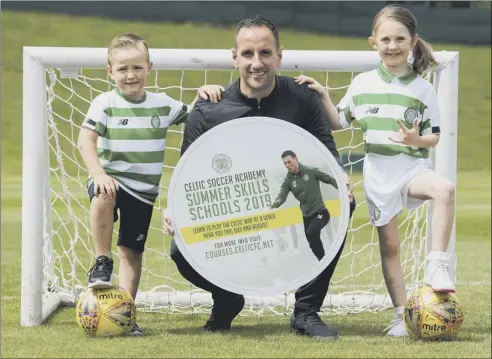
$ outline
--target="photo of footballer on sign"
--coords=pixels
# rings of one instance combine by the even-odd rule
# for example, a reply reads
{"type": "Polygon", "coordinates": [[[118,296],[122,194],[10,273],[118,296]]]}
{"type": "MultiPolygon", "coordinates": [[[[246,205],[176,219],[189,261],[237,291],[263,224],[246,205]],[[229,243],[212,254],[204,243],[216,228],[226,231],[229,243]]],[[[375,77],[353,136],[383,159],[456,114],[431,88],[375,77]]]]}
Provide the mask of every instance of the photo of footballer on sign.
{"type": "Polygon", "coordinates": [[[176,231],[175,240],[181,252],[197,272],[214,284],[231,292],[247,295],[277,295],[293,290],[313,279],[330,263],[340,248],[348,225],[349,205],[346,186],[342,170],[333,156],[314,136],[300,128],[284,121],[262,117],[251,117],[227,122],[208,131],[192,144],[180,160],[172,176],[168,196],[168,210],[174,220],[176,231]]]}

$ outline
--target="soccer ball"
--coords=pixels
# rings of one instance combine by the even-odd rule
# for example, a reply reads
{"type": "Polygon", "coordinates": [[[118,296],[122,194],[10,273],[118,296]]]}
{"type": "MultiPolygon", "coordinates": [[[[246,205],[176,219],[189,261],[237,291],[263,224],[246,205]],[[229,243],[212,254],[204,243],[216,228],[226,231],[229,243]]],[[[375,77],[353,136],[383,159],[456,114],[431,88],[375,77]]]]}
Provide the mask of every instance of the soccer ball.
{"type": "Polygon", "coordinates": [[[115,286],[109,288],[99,289],[88,289],[82,293],[76,307],[76,321],[79,327],[91,336],[100,337],[105,337],[125,335],[129,333],[135,324],[136,314],[136,308],[135,303],[131,295],[122,288],[115,286]]]}
{"type": "Polygon", "coordinates": [[[411,337],[415,339],[434,340],[454,340],[458,333],[464,320],[464,316],[462,306],[458,298],[453,293],[440,292],[436,292],[429,286],[424,286],[413,293],[409,299],[404,312],[404,320],[407,330],[411,337]]]}

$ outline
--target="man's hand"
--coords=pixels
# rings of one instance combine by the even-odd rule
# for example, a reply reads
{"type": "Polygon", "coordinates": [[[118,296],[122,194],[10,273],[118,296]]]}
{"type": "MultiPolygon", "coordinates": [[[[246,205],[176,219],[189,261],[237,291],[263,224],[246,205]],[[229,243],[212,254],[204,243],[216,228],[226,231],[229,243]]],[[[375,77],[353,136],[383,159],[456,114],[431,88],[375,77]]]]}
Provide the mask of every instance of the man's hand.
{"type": "Polygon", "coordinates": [[[205,100],[210,99],[211,102],[218,103],[221,99],[221,95],[224,90],[224,86],[214,85],[202,85],[198,90],[198,96],[205,100]]]}
{"type": "Polygon", "coordinates": [[[103,174],[98,175],[93,178],[94,188],[94,194],[97,198],[100,194],[103,199],[109,199],[116,198],[116,194],[119,186],[117,181],[113,178],[109,176],[105,173],[101,173],[103,174]]]}
{"type": "Polygon", "coordinates": [[[163,214],[163,229],[165,233],[171,236],[174,236],[175,233],[173,228],[172,225],[172,220],[168,213],[167,214],[167,209],[164,209],[163,214]]]}
{"type": "Polygon", "coordinates": [[[352,189],[353,189],[351,180],[350,179],[348,176],[348,174],[344,172],[345,176],[346,184],[348,191],[348,195],[349,201],[352,201],[353,197],[352,189]]]}
{"type": "Polygon", "coordinates": [[[394,142],[411,146],[418,147],[419,142],[420,138],[418,126],[418,122],[416,119],[413,123],[412,129],[408,129],[402,122],[401,120],[396,120],[396,121],[400,128],[398,135],[394,134],[389,137],[390,140],[394,142]]]}
{"type": "Polygon", "coordinates": [[[274,209],[279,207],[280,205],[278,201],[275,201],[271,204],[270,209],[274,209]]]}

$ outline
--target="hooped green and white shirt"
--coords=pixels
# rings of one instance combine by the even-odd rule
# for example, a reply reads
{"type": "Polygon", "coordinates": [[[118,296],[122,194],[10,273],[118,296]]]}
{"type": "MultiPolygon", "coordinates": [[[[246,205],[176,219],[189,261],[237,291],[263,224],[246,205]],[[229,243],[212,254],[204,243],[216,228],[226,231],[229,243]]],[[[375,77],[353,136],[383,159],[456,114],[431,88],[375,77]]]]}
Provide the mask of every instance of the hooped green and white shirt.
{"type": "Polygon", "coordinates": [[[344,97],[337,106],[339,112],[340,122],[343,128],[349,127],[352,121],[357,120],[364,134],[365,152],[385,156],[392,156],[403,154],[416,158],[429,158],[429,152],[428,148],[417,148],[393,142],[388,138],[393,134],[399,132],[400,128],[395,120],[399,119],[410,129],[417,118],[420,135],[424,135],[432,133],[439,133],[440,118],[436,93],[431,83],[412,71],[400,77],[395,77],[380,63],[379,68],[355,76],[344,97]]]}
{"type": "Polygon", "coordinates": [[[189,112],[189,107],[181,102],[173,99],[164,93],[156,93],[146,92],[144,98],[140,101],[132,101],[122,96],[119,91],[116,89],[97,96],[92,103],[82,125],[93,130],[99,135],[97,142],[97,150],[101,164],[107,174],[116,179],[118,183],[130,193],[144,202],[150,204],[154,204],[159,192],[159,185],[162,173],[167,131],[169,126],[179,124],[187,119],[189,112]]]}

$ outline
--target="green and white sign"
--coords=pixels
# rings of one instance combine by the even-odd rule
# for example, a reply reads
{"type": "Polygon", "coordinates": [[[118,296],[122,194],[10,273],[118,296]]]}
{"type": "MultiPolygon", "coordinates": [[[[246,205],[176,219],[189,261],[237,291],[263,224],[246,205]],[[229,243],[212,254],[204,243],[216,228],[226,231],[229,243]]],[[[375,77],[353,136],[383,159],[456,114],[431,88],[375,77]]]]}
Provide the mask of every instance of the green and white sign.
{"type": "Polygon", "coordinates": [[[347,229],[349,216],[349,204],[345,176],[335,159],[322,143],[302,128],[277,119],[262,117],[250,117],[233,120],[215,127],[197,139],[184,154],[173,173],[168,194],[168,210],[173,220],[176,234],[175,239],[180,251],[197,272],[216,285],[228,291],[246,295],[276,295],[291,291],[313,279],[325,269],[339,250],[347,229]]]}

